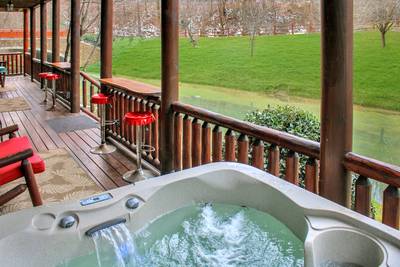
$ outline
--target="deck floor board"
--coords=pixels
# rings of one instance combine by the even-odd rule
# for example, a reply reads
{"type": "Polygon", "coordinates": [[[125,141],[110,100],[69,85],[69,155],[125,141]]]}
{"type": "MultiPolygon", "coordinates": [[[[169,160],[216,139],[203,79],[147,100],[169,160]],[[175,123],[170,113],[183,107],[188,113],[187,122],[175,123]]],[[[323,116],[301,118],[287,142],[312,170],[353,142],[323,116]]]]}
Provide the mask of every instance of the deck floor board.
{"type": "MultiPolygon", "coordinates": [[[[135,168],[134,161],[118,151],[106,156],[101,156],[90,154],[90,148],[100,143],[99,128],[87,129],[64,133],[56,133],[46,121],[51,119],[71,117],[79,115],[85,115],[84,113],[76,114],[71,114],[58,103],[56,111],[50,112],[46,110],[52,104],[49,96],[47,106],[42,104],[44,94],[40,89],[38,83],[30,81],[29,77],[18,76],[7,78],[7,83],[15,85],[16,91],[0,93],[0,98],[24,97],[32,109],[28,110],[13,112],[6,112],[0,113],[0,117],[3,127],[15,124],[19,124],[19,130],[17,134],[20,136],[28,136],[35,151],[43,152],[59,148],[63,148],[67,150],[75,160],[88,174],[95,182],[105,190],[109,190],[127,184],[122,179],[122,174],[129,170],[135,168]]],[[[6,136],[3,140],[7,140],[6,136]]]]}

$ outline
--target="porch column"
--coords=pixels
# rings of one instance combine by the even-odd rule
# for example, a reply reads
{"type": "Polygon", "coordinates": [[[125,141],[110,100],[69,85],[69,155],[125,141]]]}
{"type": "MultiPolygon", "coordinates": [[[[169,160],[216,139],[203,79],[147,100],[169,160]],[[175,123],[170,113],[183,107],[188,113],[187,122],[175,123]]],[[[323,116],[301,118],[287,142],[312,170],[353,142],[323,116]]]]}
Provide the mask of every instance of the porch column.
{"type": "Polygon", "coordinates": [[[60,0],[52,0],[52,62],[59,62],[60,60],[60,0]]]}
{"type": "Polygon", "coordinates": [[[41,70],[43,73],[44,69],[44,64],[47,60],[47,7],[46,2],[43,0],[40,3],[40,45],[41,65],[41,70]]]}
{"type": "Polygon", "coordinates": [[[71,36],[70,34],[71,40],[71,113],[80,113],[80,0],[71,1],[71,36]]]}
{"type": "Polygon", "coordinates": [[[25,9],[23,11],[23,53],[24,71],[23,73],[25,77],[27,72],[25,61],[25,55],[28,51],[29,47],[29,16],[28,11],[29,10],[25,9]]]}
{"type": "Polygon", "coordinates": [[[30,36],[31,54],[31,79],[32,83],[34,81],[33,72],[34,66],[33,59],[36,58],[36,12],[34,7],[31,7],[30,10],[30,36]]]}
{"type": "Polygon", "coordinates": [[[333,201],[345,206],[349,207],[351,194],[351,175],[344,167],[343,163],[344,155],[348,152],[352,150],[352,109],[353,55],[353,0],[321,0],[321,37],[322,55],[321,70],[322,78],[321,83],[322,87],[321,114],[321,170],[320,191],[321,195],[333,201]]]}
{"type": "Polygon", "coordinates": [[[100,78],[112,78],[112,45],[113,35],[112,37],[113,29],[113,0],[101,0],[101,26],[100,30],[101,44],[101,62],[100,60],[101,67],[100,78]]]}
{"type": "Polygon", "coordinates": [[[174,129],[172,103],[179,100],[179,17],[179,0],[162,0],[161,7],[161,30],[162,52],[162,81],[161,86],[162,90],[161,103],[161,111],[160,115],[161,123],[160,148],[161,170],[162,174],[166,174],[172,172],[174,159],[173,158],[174,145],[173,136],[174,129]]]}

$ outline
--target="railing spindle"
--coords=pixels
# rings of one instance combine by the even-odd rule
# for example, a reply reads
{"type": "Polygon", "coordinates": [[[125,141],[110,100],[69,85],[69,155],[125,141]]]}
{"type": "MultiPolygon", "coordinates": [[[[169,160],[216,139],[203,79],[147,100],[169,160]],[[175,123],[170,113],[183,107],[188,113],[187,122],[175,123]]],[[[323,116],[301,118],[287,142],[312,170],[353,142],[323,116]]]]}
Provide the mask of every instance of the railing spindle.
{"type": "Polygon", "coordinates": [[[309,158],[306,164],[305,169],[305,188],[309,191],[318,194],[319,175],[318,174],[318,163],[316,159],[314,158],[309,158]]]}
{"type": "Polygon", "coordinates": [[[182,152],[183,132],[183,117],[178,113],[176,113],[174,119],[174,165],[175,171],[181,171],[182,169],[182,152]]]}
{"type": "Polygon", "coordinates": [[[194,118],[192,122],[192,165],[193,167],[200,166],[201,164],[201,153],[202,155],[201,147],[201,125],[198,119],[194,118]]]}
{"type": "Polygon", "coordinates": [[[399,189],[393,186],[389,185],[384,191],[383,204],[383,223],[394,228],[399,229],[400,223],[400,194],[399,189]]]}
{"type": "Polygon", "coordinates": [[[360,213],[366,216],[370,217],[371,205],[371,192],[372,186],[368,178],[363,176],[359,176],[356,181],[355,186],[355,210],[360,213]]]}
{"type": "Polygon", "coordinates": [[[186,114],[183,120],[183,149],[182,147],[183,153],[183,169],[188,169],[192,167],[192,142],[191,137],[192,139],[192,125],[191,118],[187,115],[186,114]]]}
{"type": "Polygon", "coordinates": [[[87,106],[87,100],[88,102],[87,93],[87,83],[86,79],[83,79],[82,82],[82,98],[83,96],[82,103],[83,107],[86,108],[87,106]]]}
{"type": "Polygon", "coordinates": [[[258,139],[256,139],[254,143],[252,145],[252,166],[262,170],[264,170],[264,145],[262,141],[258,139]]]}
{"type": "Polygon", "coordinates": [[[152,134],[153,145],[155,149],[153,153],[153,161],[155,166],[158,167],[159,167],[160,163],[159,158],[159,130],[160,132],[159,125],[159,105],[154,103],[152,109],[155,119],[155,121],[153,127],[153,136],[152,134]]]}
{"type": "Polygon", "coordinates": [[[289,150],[288,155],[286,161],[286,180],[296,185],[300,184],[299,183],[299,157],[297,153],[298,152],[290,151],[289,150]]]}
{"type": "Polygon", "coordinates": [[[271,144],[269,148],[268,149],[268,172],[273,175],[279,177],[280,175],[280,153],[279,148],[277,145],[271,144]]]}
{"type": "Polygon", "coordinates": [[[225,161],[229,161],[232,162],[236,161],[235,148],[236,150],[236,140],[234,132],[230,129],[229,128],[225,135],[225,161]]]}
{"type": "Polygon", "coordinates": [[[238,162],[242,163],[243,164],[248,164],[248,162],[249,154],[248,156],[249,150],[249,141],[248,137],[244,134],[241,134],[238,139],[238,162]]]}
{"type": "MultiPolygon", "coordinates": [[[[94,85],[92,84],[90,84],[90,100],[94,94],[94,85]]],[[[90,112],[93,113],[94,113],[95,109],[95,104],[94,106],[91,102],[90,107],[90,112]]]]}
{"type": "Polygon", "coordinates": [[[212,162],[211,155],[211,128],[210,128],[208,123],[206,122],[204,122],[202,126],[202,164],[207,164],[212,162]]]}
{"type": "Polygon", "coordinates": [[[212,135],[212,148],[213,146],[212,153],[212,161],[215,162],[219,162],[223,160],[222,153],[222,133],[219,126],[217,125],[215,125],[212,135]]]}

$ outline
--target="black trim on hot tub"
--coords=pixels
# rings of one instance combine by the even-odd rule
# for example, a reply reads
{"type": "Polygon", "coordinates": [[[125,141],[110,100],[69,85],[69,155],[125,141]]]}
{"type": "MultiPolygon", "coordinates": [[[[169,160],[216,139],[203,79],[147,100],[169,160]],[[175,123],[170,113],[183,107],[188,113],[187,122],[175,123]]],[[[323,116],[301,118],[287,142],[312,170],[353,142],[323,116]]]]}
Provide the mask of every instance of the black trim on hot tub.
{"type": "Polygon", "coordinates": [[[96,226],[95,226],[87,231],[86,231],[85,235],[91,237],[97,232],[111,227],[119,224],[126,223],[126,219],[124,218],[118,218],[116,219],[110,220],[102,223],[96,226]]]}

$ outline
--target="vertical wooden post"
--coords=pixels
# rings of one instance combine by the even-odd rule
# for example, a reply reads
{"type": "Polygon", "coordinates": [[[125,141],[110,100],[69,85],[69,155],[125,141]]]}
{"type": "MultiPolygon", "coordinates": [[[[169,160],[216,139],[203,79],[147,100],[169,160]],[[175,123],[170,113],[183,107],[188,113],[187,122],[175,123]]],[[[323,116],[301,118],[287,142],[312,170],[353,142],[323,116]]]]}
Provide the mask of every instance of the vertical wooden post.
{"type": "Polygon", "coordinates": [[[352,105],[353,55],[353,0],[339,0],[335,1],[327,0],[321,0],[321,36],[322,54],[321,75],[322,95],[321,118],[321,170],[320,191],[321,195],[335,202],[348,207],[350,206],[351,190],[351,179],[350,174],[344,167],[342,163],[346,153],[352,150],[352,105]]]}
{"type": "Polygon", "coordinates": [[[174,168],[174,162],[173,153],[174,149],[173,134],[173,117],[172,102],[179,100],[179,21],[179,0],[163,0],[161,7],[162,20],[161,27],[162,53],[162,75],[161,118],[160,154],[161,160],[161,173],[166,174],[172,172],[174,168]]]}
{"type": "Polygon", "coordinates": [[[44,64],[46,60],[47,62],[47,7],[46,2],[43,0],[40,3],[40,44],[41,72],[45,71],[44,70],[44,64]]]}
{"type": "Polygon", "coordinates": [[[60,60],[60,0],[52,0],[52,62],[59,62],[60,60]]]}
{"type": "Polygon", "coordinates": [[[31,69],[31,80],[33,83],[34,77],[33,73],[34,65],[33,60],[36,56],[36,14],[35,9],[36,8],[32,7],[30,9],[30,37],[31,55],[31,65],[30,63],[31,69]]]}
{"type": "Polygon", "coordinates": [[[25,76],[27,72],[25,61],[25,55],[28,51],[29,43],[29,16],[28,11],[29,10],[25,9],[23,11],[23,63],[24,61],[23,75],[25,76]]]}
{"type": "Polygon", "coordinates": [[[101,59],[100,63],[101,65],[101,69],[100,74],[101,78],[112,78],[112,57],[113,19],[113,0],[101,0],[101,24],[100,33],[101,59]]]}
{"type": "Polygon", "coordinates": [[[80,0],[72,0],[71,3],[71,64],[71,113],[80,113],[80,0]]]}

